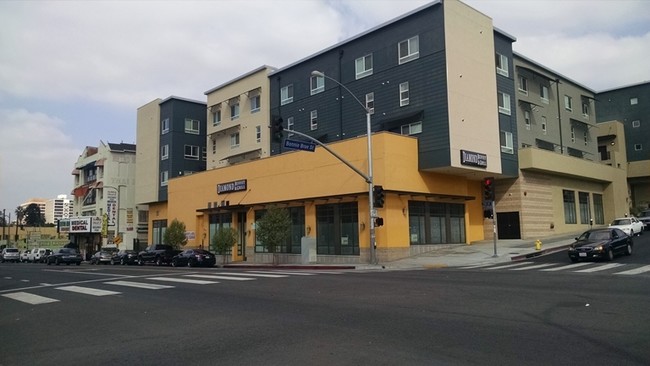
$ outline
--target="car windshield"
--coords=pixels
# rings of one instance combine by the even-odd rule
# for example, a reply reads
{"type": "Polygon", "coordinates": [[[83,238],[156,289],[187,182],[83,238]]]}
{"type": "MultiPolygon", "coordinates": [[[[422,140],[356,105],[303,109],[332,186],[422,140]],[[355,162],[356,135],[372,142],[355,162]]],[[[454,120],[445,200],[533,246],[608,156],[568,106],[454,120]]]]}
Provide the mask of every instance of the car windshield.
{"type": "Polygon", "coordinates": [[[12,248],[7,248],[6,251],[6,252],[10,253],[8,252],[18,252],[18,249],[12,248]]]}
{"type": "Polygon", "coordinates": [[[579,238],[579,240],[607,240],[611,237],[609,231],[590,231],[583,233],[579,238]]]}
{"type": "Polygon", "coordinates": [[[631,220],[629,219],[617,219],[613,221],[611,225],[629,225],[631,222],[631,220]]]}
{"type": "Polygon", "coordinates": [[[70,254],[75,254],[77,253],[75,249],[67,248],[63,248],[59,250],[59,253],[70,254]]]}

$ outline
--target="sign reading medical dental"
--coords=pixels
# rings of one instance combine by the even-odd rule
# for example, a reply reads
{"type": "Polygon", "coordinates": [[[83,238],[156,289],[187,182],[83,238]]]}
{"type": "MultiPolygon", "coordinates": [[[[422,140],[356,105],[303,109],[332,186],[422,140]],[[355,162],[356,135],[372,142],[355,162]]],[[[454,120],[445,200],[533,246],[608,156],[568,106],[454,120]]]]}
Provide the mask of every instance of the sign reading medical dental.
{"type": "Polygon", "coordinates": [[[464,165],[480,167],[487,168],[487,155],[485,154],[464,150],[460,150],[461,158],[461,164],[464,165]]]}
{"type": "Polygon", "coordinates": [[[217,184],[217,193],[219,194],[232,192],[243,191],[247,190],[247,180],[245,179],[241,179],[243,180],[238,180],[230,182],[225,183],[217,184]]]}
{"type": "Polygon", "coordinates": [[[288,148],[299,150],[314,152],[315,150],[316,145],[313,143],[298,141],[286,139],[285,138],[285,142],[284,146],[288,148]]]}
{"type": "Polygon", "coordinates": [[[102,219],[99,217],[74,217],[70,219],[70,226],[69,233],[100,233],[102,228],[102,219]]]}

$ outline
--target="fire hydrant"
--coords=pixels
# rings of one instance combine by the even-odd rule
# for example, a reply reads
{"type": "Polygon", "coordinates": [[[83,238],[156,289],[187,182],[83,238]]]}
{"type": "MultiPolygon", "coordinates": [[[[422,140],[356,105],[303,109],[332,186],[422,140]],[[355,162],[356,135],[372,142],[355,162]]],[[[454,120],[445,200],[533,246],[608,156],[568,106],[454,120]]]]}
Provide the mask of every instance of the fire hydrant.
{"type": "Polygon", "coordinates": [[[541,250],[542,243],[538,238],[535,242],[535,250],[541,250]]]}

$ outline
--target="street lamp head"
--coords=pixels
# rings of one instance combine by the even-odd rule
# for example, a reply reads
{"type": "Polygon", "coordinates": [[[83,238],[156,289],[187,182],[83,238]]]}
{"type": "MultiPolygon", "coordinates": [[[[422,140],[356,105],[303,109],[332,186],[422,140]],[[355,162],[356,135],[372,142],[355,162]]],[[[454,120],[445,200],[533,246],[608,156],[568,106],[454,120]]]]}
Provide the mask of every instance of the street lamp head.
{"type": "Polygon", "coordinates": [[[323,72],[315,70],[311,72],[311,74],[312,76],[323,77],[325,76],[323,72]]]}

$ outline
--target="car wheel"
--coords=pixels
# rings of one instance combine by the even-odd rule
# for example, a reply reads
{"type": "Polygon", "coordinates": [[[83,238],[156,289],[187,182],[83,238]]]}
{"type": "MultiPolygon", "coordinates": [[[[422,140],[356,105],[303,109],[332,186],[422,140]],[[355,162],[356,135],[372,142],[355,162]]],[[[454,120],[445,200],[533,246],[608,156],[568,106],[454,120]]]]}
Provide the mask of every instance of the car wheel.
{"type": "Polygon", "coordinates": [[[573,263],[577,263],[579,261],[578,258],[576,258],[570,257],[571,262],[573,263]]]}
{"type": "Polygon", "coordinates": [[[172,267],[177,267],[178,265],[178,263],[176,259],[173,259],[171,263],[172,267]]]}
{"type": "Polygon", "coordinates": [[[140,256],[138,259],[138,263],[140,266],[144,265],[144,262],[142,258],[140,256]]]}
{"type": "Polygon", "coordinates": [[[606,260],[608,261],[612,261],[614,258],[614,253],[612,249],[611,248],[607,250],[606,256],[606,260]]]}
{"type": "Polygon", "coordinates": [[[48,266],[52,264],[51,263],[50,261],[47,261],[47,264],[48,266]]]}
{"type": "Polygon", "coordinates": [[[626,246],[625,250],[625,254],[629,256],[630,255],[631,255],[633,250],[632,245],[628,243],[626,246]]]}
{"type": "Polygon", "coordinates": [[[157,266],[162,266],[162,259],[159,257],[157,257],[155,262],[157,266]]]}

